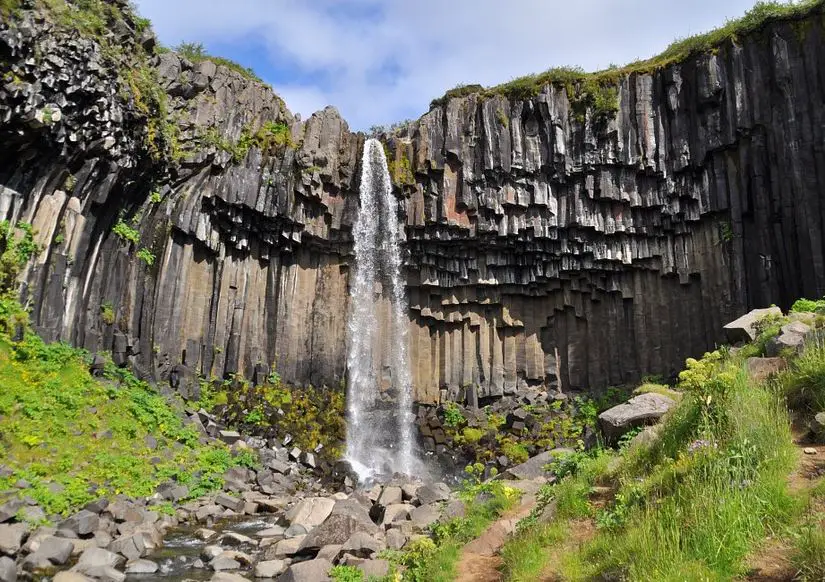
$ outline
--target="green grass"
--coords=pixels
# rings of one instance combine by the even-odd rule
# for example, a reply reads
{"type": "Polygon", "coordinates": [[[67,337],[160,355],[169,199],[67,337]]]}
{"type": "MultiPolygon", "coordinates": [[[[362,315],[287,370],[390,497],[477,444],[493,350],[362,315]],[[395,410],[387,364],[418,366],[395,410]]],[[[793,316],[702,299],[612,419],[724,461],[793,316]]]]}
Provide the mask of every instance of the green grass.
{"type": "Polygon", "coordinates": [[[262,82],[253,69],[246,67],[232,60],[226,58],[213,56],[207,53],[203,44],[199,43],[185,42],[173,48],[173,50],[188,60],[195,64],[208,60],[220,66],[224,66],[231,70],[239,73],[244,77],[252,81],[262,82]]]}
{"type": "MultiPolygon", "coordinates": [[[[122,493],[131,496],[149,496],[161,482],[173,479],[188,486],[193,497],[221,487],[223,473],[231,466],[256,462],[248,455],[233,457],[224,445],[202,445],[195,429],[185,426],[173,408],[149,386],[124,370],[108,365],[105,380],[94,379],[89,374],[86,354],[65,344],[47,344],[30,332],[21,343],[12,342],[7,333],[0,333],[0,463],[13,470],[12,476],[0,480],[0,492],[30,495],[49,513],[66,514],[94,498],[122,493]],[[30,488],[22,492],[13,487],[20,478],[29,481],[30,488]],[[153,435],[159,443],[157,449],[150,449],[145,442],[146,435],[153,435]],[[59,483],[63,489],[54,493],[48,483],[59,483]]],[[[20,317],[21,310],[13,299],[0,299],[0,318],[20,317]]]]}
{"type": "Polygon", "coordinates": [[[404,567],[403,582],[451,582],[456,576],[455,568],[463,546],[483,533],[494,520],[517,503],[519,497],[518,492],[497,481],[484,484],[469,485],[465,488],[462,496],[467,504],[465,515],[431,525],[431,538],[422,538],[410,544],[402,552],[386,551],[381,554],[395,565],[404,567]]]}
{"type": "MultiPolygon", "coordinates": [[[[627,580],[729,580],[742,574],[744,559],[765,536],[782,531],[799,516],[803,504],[787,492],[787,476],[795,463],[796,451],[791,441],[789,416],[781,392],[768,385],[750,383],[742,367],[743,359],[715,351],[700,360],[690,360],[679,385],[687,393],[663,425],[659,439],[651,446],[635,446],[621,450],[618,459],[596,456],[594,460],[580,459],[568,476],[542,493],[540,508],[551,501],[557,504],[557,521],[548,526],[525,523],[520,534],[509,543],[504,552],[507,580],[527,580],[543,568],[547,555],[542,546],[558,544],[558,531],[570,519],[590,516],[598,526],[598,534],[580,549],[564,552],[560,566],[565,580],[589,580],[612,576],[627,580]],[[615,498],[603,509],[593,510],[589,498],[593,484],[613,484],[615,498]]],[[[816,539],[806,547],[816,550],[816,539]]]]}
{"type": "Polygon", "coordinates": [[[780,382],[784,389],[787,398],[792,407],[813,414],[825,411],[825,348],[820,341],[807,347],[802,354],[793,360],[789,369],[780,375],[780,382]]]}
{"type": "Polygon", "coordinates": [[[778,20],[800,19],[821,10],[825,0],[802,0],[795,3],[760,1],[741,18],[728,21],[725,25],[711,31],[675,41],[657,56],[625,65],[591,73],[586,72],[579,67],[554,67],[542,73],[524,76],[490,88],[484,88],[479,85],[463,85],[447,91],[445,95],[431,102],[431,109],[445,104],[452,98],[478,94],[485,98],[501,94],[511,100],[524,100],[534,97],[548,84],[566,89],[576,118],[582,120],[589,109],[597,121],[614,116],[618,106],[618,94],[616,85],[621,78],[634,73],[650,73],[700,54],[714,52],[727,42],[740,42],[744,37],[756,33],[769,23],[778,20]]]}

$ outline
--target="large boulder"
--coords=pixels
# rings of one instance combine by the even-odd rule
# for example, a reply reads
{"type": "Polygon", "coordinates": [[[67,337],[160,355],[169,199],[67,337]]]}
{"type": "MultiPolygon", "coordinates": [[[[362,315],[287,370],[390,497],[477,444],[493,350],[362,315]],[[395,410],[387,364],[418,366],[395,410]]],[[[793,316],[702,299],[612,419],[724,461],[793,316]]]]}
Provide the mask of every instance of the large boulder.
{"type": "Polygon", "coordinates": [[[325,546],[343,544],[356,532],[362,532],[372,535],[378,534],[379,529],[372,521],[366,509],[356,501],[350,499],[336,502],[331,514],[324,523],[315,529],[304,539],[301,550],[307,552],[317,551],[325,546]]]}
{"type": "Polygon", "coordinates": [[[770,357],[776,357],[788,353],[792,354],[799,353],[804,346],[806,337],[811,332],[811,327],[800,321],[796,321],[787,324],[782,327],[779,334],[768,342],[766,348],[766,354],[770,357]]]}
{"type": "Polygon", "coordinates": [[[0,527],[0,554],[12,556],[16,555],[20,550],[27,533],[27,526],[24,524],[2,524],[0,527]]]}
{"type": "Polygon", "coordinates": [[[93,534],[98,528],[100,522],[100,518],[98,514],[88,510],[84,509],[65,520],[59,525],[59,529],[70,531],[79,536],[85,536],[93,534]]]}
{"type": "Polygon", "coordinates": [[[15,562],[11,558],[5,557],[0,557],[0,582],[17,582],[17,571],[15,562]]]}
{"type": "Polygon", "coordinates": [[[24,562],[24,566],[30,569],[41,569],[48,563],[55,565],[63,565],[68,561],[74,548],[74,545],[71,540],[50,536],[42,540],[37,550],[28,556],[24,562]]]}
{"type": "Polygon", "coordinates": [[[750,357],[746,362],[746,369],[748,376],[756,382],[760,382],[765,380],[779,372],[787,368],[787,362],[784,358],[776,357],[763,358],[761,357],[750,357]]]}
{"type": "Polygon", "coordinates": [[[274,578],[283,573],[287,567],[286,561],[277,559],[275,560],[261,561],[254,567],[254,574],[256,578],[274,578]]]}
{"type": "Polygon", "coordinates": [[[654,393],[647,393],[635,397],[624,403],[607,410],[599,415],[599,424],[607,443],[614,443],[633,428],[654,424],[676,404],[674,400],[665,396],[654,393]]]}
{"type": "Polygon", "coordinates": [[[755,309],[724,326],[724,330],[729,343],[734,344],[753,341],[757,336],[757,324],[763,319],[768,316],[775,316],[780,317],[783,315],[781,309],[776,306],[762,309],[755,309]]]}
{"type": "Polygon", "coordinates": [[[426,485],[418,489],[416,493],[420,504],[424,505],[440,501],[445,501],[449,499],[450,493],[450,487],[444,483],[441,482],[430,485],[426,485]]]}
{"type": "Polygon", "coordinates": [[[297,524],[303,525],[308,530],[309,530],[322,524],[330,515],[336,503],[333,499],[317,497],[319,498],[309,498],[300,502],[287,512],[285,516],[290,525],[297,524]]]}
{"type": "Polygon", "coordinates": [[[332,579],[328,576],[333,564],[330,561],[321,559],[312,560],[293,564],[281,575],[277,578],[277,582],[328,582],[332,579]]]}

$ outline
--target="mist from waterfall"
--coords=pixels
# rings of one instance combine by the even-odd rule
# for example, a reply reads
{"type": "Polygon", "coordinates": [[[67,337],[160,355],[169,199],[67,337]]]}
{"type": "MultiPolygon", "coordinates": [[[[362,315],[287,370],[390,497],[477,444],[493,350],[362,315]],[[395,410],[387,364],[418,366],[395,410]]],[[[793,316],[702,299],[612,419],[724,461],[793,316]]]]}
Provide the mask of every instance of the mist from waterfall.
{"type": "Polygon", "coordinates": [[[353,230],[355,261],[355,270],[350,283],[350,311],[348,325],[348,419],[346,456],[363,482],[376,474],[390,472],[411,474],[415,459],[413,437],[412,387],[408,348],[408,310],[405,286],[402,278],[400,240],[402,233],[397,214],[397,202],[392,192],[392,185],[383,146],[378,140],[368,139],[364,146],[360,192],[360,210],[353,230]],[[379,323],[379,306],[382,299],[389,302],[389,323],[382,330],[379,323]],[[381,388],[388,375],[390,384],[386,391],[381,388]]]}

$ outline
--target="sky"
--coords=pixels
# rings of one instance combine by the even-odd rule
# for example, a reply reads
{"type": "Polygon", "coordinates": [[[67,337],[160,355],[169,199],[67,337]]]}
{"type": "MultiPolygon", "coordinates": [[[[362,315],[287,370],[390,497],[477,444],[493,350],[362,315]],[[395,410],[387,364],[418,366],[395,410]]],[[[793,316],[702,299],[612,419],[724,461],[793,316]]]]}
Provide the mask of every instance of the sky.
{"type": "Polygon", "coordinates": [[[141,15],[150,19],[161,42],[169,47],[184,42],[202,42],[210,54],[227,57],[251,68],[285,100],[289,109],[305,118],[328,105],[335,105],[355,131],[417,117],[428,111],[430,101],[456,85],[475,83],[490,86],[556,66],[580,66],[589,71],[656,55],[676,39],[709,30],[743,14],[754,5],[754,0],[136,0],[141,15]]]}

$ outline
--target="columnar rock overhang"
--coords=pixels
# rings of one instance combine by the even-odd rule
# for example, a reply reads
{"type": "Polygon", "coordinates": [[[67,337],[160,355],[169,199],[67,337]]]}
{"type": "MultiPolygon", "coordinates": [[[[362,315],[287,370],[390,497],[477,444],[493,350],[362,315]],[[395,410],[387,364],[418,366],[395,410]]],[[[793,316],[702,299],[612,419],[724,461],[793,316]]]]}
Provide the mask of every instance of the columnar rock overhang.
{"type": "MultiPolygon", "coordinates": [[[[493,397],[541,384],[584,390],[633,380],[644,374],[670,374],[717,341],[722,324],[749,308],[825,294],[820,181],[825,174],[825,91],[818,71],[825,69],[825,35],[818,12],[803,22],[775,22],[740,42],[651,73],[628,75],[619,81],[619,114],[607,120],[573,116],[566,90],[548,85],[537,97],[521,101],[475,95],[447,100],[387,142],[396,169],[400,207],[405,219],[413,375],[418,399],[493,397]]],[[[38,329],[46,336],[113,353],[158,379],[180,362],[207,376],[239,371],[250,376],[256,365],[273,365],[285,381],[336,385],[345,378],[346,309],[362,135],[353,133],[330,107],[303,122],[294,118],[268,87],[207,61],[194,65],[169,52],[151,60],[179,131],[177,159],[154,162],[141,144],[146,122],[123,88],[119,69],[94,40],[70,34],[26,11],[19,21],[0,24],[0,54],[5,80],[0,89],[0,209],[4,218],[32,222],[45,249],[27,275],[27,297],[38,329]],[[274,123],[290,136],[271,148],[243,140],[274,123]],[[140,233],[140,243],[128,243],[111,231],[121,219],[140,233]],[[156,257],[151,266],[134,256],[141,247],[156,257]]],[[[118,42],[127,49],[151,42],[125,27],[118,42]]],[[[387,317],[379,303],[375,317],[387,317]]]]}

